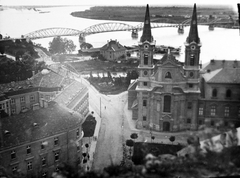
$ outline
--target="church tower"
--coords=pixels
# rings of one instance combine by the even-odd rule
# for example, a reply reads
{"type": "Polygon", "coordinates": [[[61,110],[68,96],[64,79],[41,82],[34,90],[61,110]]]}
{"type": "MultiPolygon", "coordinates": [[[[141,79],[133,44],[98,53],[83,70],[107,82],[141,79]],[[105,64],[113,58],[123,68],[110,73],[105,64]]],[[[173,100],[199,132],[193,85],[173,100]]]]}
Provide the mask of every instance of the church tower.
{"type": "Polygon", "coordinates": [[[197,21],[197,17],[196,4],[194,4],[194,6],[190,28],[189,34],[186,40],[185,45],[185,65],[184,63],[185,74],[188,80],[190,80],[187,82],[193,85],[193,88],[195,88],[194,86],[196,82],[199,78],[199,74],[200,64],[199,66],[200,52],[201,44],[200,39],[198,33],[197,21]]]}
{"type": "Polygon", "coordinates": [[[199,77],[200,66],[199,62],[200,58],[200,52],[201,44],[198,32],[197,21],[197,15],[196,4],[194,4],[193,12],[191,21],[189,34],[186,40],[185,45],[185,61],[183,69],[184,69],[184,74],[186,78],[186,90],[188,91],[185,91],[186,95],[186,102],[185,106],[187,111],[185,116],[189,122],[187,123],[191,123],[191,129],[193,130],[197,129],[198,123],[198,119],[197,121],[198,115],[197,116],[198,110],[198,99],[200,95],[200,75],[199,77]]]}
{"type": "Polygon", "coordinates": [[[138,108],[138,120],[140,125],[137,127],[143,127],[148,126],[150,113],[149,108],[148,106],[150,102],[149,99],[149,92],[152,90],[151,81],[154,77],[153,76],[154,67],[153,60],[153,55],[155,46],[155,42],[153,39],[151,31],[150,17],[149,8],[148,4],[147,4],[144,23],[142,36],[141,36],[139,44],[140,61],[139,63],[138,70],[139,74],[137,88],[136,87],[137,92],[138,108]]]}

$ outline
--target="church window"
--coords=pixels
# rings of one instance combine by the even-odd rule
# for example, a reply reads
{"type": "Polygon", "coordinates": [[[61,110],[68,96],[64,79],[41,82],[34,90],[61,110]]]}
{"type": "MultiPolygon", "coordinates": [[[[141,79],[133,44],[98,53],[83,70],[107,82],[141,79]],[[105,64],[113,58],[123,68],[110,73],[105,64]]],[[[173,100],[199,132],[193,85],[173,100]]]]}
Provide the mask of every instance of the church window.
{"type": "Polygon", "coordinates": [[[193,77],[194,75],[193,71],[192,73],[191,71],[189,74],[189,77],[193,77]]]}
{"type": "Polygon", "coordinates": [[[188,107],[187,105],[188,109],[192,109],[192,102],[188,102],[188,107]]]}
{"type": "Polygon", "coordinates": [[[229,88],[226,92],[226,98],[231,98],[232,93],[230,89],[229,88]]]}
{"type": "Polygon", "coordinates": [[[146,121],[147,119],[147,117],[145,116],[143,116],[143,121],[146,121]]]}
{"type": "Polygon", "coordinates": [[[190,59],[190,66],[194,66],[195,59],[195,55],[193,54],[191,54],[190,59]]]}
{"type": "Polygon", "coordinates": [[[199,115],[202,116],[203,114],[203,107],[199,107],[199,115]]]}
{"type": "Polygon", "coordinates": [[[226,106],[224,111],[224,115],[225,117],[229,117],[229,108],[230,107],[226,106]]]}
{"type": "Polygon", "coordinates": [[[164,97],[164,105],[163,112],[171,112],[171,96],[167,95],[165,96],[164,97]]]}
{"type": "Polygon", "coordinates": [[[147,106],[147,100],[143,100],[143,106],[147,106]]]}
{"type": "Polygon", "coordinates": [[[189,88],[193,88],[193,84],[189,84],[189,88]]]}
{"type": "Polygon", "coordinates": [[[165,74],[165,78],[167,78],[171,79],[172,77],[171,78],[171,74],[172,73],[168,72],[165,74]]]}
{"type": "Polygon", "coordinates": [[[143,85],[146,86],[147,86],[147,82],[143,82],[143,85]]]}
{"type": "Polygon", "coordinates": [[[144,65],[148,65],[148,55],[146,54],[144,54],[144,65]]]}
{"type": "Polygon", "coordinates": [[[216,106],[211,106],[210,114],[211,116],[215,116],[216,114],[216,106]]]}
{"type": "Polygon", "coordinates": [[[212,97],[217,97],[217,89],[215,87],[212,91],[212,97]]]}
{"type": "Polygon", "coordinates": [[[191,124],[191,118],[187,118],[187,123],[190,124],[191,124]]]}

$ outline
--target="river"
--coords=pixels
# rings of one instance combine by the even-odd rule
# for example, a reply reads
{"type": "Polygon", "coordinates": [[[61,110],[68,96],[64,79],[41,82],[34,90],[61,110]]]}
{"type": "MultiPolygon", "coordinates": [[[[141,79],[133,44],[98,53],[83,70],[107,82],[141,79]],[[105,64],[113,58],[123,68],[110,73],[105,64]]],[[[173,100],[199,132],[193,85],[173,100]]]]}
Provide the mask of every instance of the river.
{"type": "MultiPolygon", "coordinates": [[[[41,11],[29,10],[23,10],[7,9],[0,12],[0,32],[3,36],[18,37],[34,31],[47,28],[60,27],[70,28],[79,30],[83,30],[88,27],[96,24],[110,22],[117,22],[115,21],[86,19],[74,17],[70,15],[71,12],[89,9],[89,6],[73,6],[71,7],[62,7],[40,8],[35,8],[41,11]]],[[[233,29],[215,28],[214,31],[209,31],[207,26],[198,26],[199,34],[202,43],[201,54],[201,61],[203,64],[210,61],[212,59],[239,60],[240,56],[239,52],[240,40],[239,30],[233,29]]],[[[170,27],[172,28],[160,28],[152,30],[152,35],[156,41],[156,45],[160,45],[181,46],[181,55],[177,57],[180,61],[184,61],[184,49],[185,51],[184,42],[185,42],[189,31],[189,27],[185,27],[185,32],[183,35],[179,35],[176,28],[170,27]]],[[[136,40],[132,40],[130,32],[109,32],[105,33],[95,34],[86,37],[86,41],[96,47],[100,47],[107,43],[107,41],[111,39],[115,40],[116,39],[123,45],[129,46],[138,44],[139,38],[136,40]]],[[[53,38],[46,38],[44,39],[34,40],[35,43],[39,43],[43,46],[47,48],[50,46],[48,44],[53,38]]],[[[79,49],[78,37],[75,36],[65,38],[72,39],[79,49]]],[[[140,22],[128,22],[120,21],[124,23],[137,26],[140,22]]],[[[139,37],[141,36],[142,32],[139,32],[139,37]]],[[[150,14],[151,12],[151,6],[150,8],[150,14]]],[[[159,59],[159,56],[155,57],[159,59]]]]}

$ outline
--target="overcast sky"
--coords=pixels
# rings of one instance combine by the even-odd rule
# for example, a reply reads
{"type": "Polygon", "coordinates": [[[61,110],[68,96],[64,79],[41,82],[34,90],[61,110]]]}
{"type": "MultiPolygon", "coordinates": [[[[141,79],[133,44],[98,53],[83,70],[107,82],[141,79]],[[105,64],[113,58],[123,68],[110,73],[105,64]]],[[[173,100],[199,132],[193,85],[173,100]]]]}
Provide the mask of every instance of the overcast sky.
{"type": "Polygon", "coordinates": [[[190,5],[195,3],[198,5],[209,4],[230,5],[237,6],[236,4],[240,2],[239,0],[185,0],[181,1],[177,0],[0,0],[0,4],[3,5],[146,5],[147,3],[151,6],[156,5],[164,5],[168,4],[171,5],[181,5],[188,4],[190,5]]]}

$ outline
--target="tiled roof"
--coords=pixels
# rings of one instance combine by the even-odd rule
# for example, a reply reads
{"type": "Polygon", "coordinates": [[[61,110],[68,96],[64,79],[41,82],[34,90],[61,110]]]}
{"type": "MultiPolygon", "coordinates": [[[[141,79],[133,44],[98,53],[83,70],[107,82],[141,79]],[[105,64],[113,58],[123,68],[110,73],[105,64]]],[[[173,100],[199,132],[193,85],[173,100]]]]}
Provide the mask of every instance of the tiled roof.
{"type": "Polygon", "coordinates": [[[212,71],[222,68],[240,68],[240,61],[234,60],[236,61],[230,60],[218,60],[212,59],[210,62],[203,64],[202,69],[202,71],[212,71]]]}
{"type": "Polygon", "coordinates": [[[222,70],[223,69],[219,69],[215,70],[211,72],[209,72],[202,74],[202,76],[205,80],[207,82],[213,78],[216,74],[222,70]]]}
{"type": "Polygon", "coordinates": [[[169,51],[168,53],[164,54],[164,55],[161,59],[157,64],[163,64],[167,62],[168,61],[170,61],[178,65],[182,63],[181,62],[177,60],[175,56],[169,51]]]}
{"type": "Polygon", "coordinates": [[[225,83],[240,84],[240,68],[223,68],[223,69],[216,73],[208,82],[211,83],[225,83]]]}
{"type": "Polygon", "coordinates": [[[111,41],[104,45],[101,49],[102,50],[104,50],[105,52],[105,50],[118,51],[126,50],[127,49],[118,42],[116,41],[118,40],[111,40],[111,41]]]}
{"type": "MultiPolygon", "coordinates": [[[[39,139],[49,137],[61,132],[65,131],[82,124],[83,120],[84,121],[80,114],[71,110],[63,106],[58,104],[55,102],[51,101],[46,108],[40,108],[34,111],[30,110],[24,113],[19,114],[4,118],[1,118],[2,129],[3,141],[3,148],[15,146],[25,143],[31,142],[39,139]],[[33,126],[35,122],[38,126],[33,126]],[[7,130],[10,134],[6,134],[7,130]]],[[[1,145],[0,148],[1,151],[1,145]]]]}

